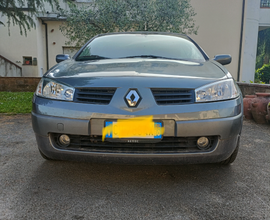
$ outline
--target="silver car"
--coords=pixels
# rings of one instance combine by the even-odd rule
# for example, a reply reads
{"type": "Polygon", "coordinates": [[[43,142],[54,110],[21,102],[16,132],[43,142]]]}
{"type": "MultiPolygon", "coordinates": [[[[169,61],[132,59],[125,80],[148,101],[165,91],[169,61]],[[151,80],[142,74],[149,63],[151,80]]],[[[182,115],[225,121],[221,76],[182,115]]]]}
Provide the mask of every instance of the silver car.
{"type": "Polygon", "coordinates": [[[218,163],[229,164],[235,160],[238,151],[243,119],[243,108],[241,92],[230,74],[223,66],[231,62],[231,55],[217,55],[214,59],[210,59],[200,47],[188,36],[171,33],[143,32],[131,32],[129,33],[114,33],[98,35],[90,40],[76,53],[72,59],[67,55],[57,55],[56,59],[58,63],[43,76],[33,98],[32,123],[40,153],[45,159],[62,160],[84,160],[96,162],[138,164],[218,163]]]}

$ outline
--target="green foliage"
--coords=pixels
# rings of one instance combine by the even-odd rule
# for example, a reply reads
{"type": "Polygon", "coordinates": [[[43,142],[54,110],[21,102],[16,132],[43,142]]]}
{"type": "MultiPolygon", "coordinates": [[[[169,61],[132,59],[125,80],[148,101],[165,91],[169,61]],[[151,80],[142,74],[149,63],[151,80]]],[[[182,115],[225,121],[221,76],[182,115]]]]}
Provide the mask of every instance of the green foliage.
{"type": "Polygon", "coordinates": [[[264,53],[260,54],[257,54],[256,61],[256,69],[257,69],[261,68],[264,64],[264,57],[265,57],[264,53]]]}
{"type": "Polygon", "coordinates": [[[254,79],[256,80],[254,81],[250,80],[249,82],[251,83],[264,84],[265,84],[265,83],[259,80],[254,79]]]}
{"type": "Polygon", "coordinates": [[[77,46],[81,46],[92,37],[101,33],[135,31],[150,31],[171,32],[191,34],[192,33],[196,33],[198,28],[195,25],[194,17],[196,14],[190,3],[190,0],[128,0],[94,0],[89,7],[81,6],[83,7],[78,7],[74,4],[69,3],[70,10],[64,12],[67,19],[66,23],[62,25],[60,29],[69,40],[68,44],[74,44],[77,46]]]}
{"type": "Polygon", "coordinates": [[[262,68],[263,64],[268,64],[270,59],[270,28],[269,28],[261,31],[259,31],[258,38],[257,54],[256,61],[256,69],[262,68]]]}
{"type": "Polygon", "coordinates": [[[264,85],[263,81],[262,83],[259,77],[259,73],[258,75],[257,71],[255,71],[254,83],[260,83],[258,84],[263,83],[264,85]]]}
{"type": "MultiPolygon", "coordinates": [[[[12,25],[18,25],[20,29],[20,34],[22,35],[24,31],[25,36],[30,29],[35,27],[35,22],[34,15],[36,15],[40,12],[44,12],[45,10],[45,2],[49,3],[49,4],[52,8],[55,7],[58,9],[60,8],[58,0],[15,0],[17,1],[11,0],[0,0],[0,16],[6,16],[7,20],[6,25],[7,23],[8,28],[12,25]]],[[[0,25],[5,25],[4,23],[0,21],[0,25]]],[[[10,35],[10,31],[9,29],[9,33],[10,35]]]]}
{"type": "Polygon", "coordinates": [[[256,73],[258,78],[261,80],[259,81],[265,82],[263,83],[269,84],[270,78],[270,64],[264,64],[261,68],[257,69],[256,73]]]}
{"type": "Polygon", "coordinates": [[[0,92],[0,113],[8,113],[12,114],[21,113],[30,113],[32,108],[32,102],[33,92],[0,92]]]}

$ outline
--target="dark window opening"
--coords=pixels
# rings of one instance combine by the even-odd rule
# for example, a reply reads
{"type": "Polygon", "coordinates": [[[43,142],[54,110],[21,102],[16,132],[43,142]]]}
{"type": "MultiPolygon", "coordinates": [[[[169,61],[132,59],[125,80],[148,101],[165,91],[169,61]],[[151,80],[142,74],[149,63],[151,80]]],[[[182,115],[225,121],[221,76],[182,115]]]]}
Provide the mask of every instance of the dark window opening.
{"type": "Polygon", "coordinates": [[[23,65],[32,65],[32,57],[23,57],[23,65]]]}
{"type": "Polygon", "coordinates": [[[270,8],[270,0],[261,0],[261,8],[270,8]]]}

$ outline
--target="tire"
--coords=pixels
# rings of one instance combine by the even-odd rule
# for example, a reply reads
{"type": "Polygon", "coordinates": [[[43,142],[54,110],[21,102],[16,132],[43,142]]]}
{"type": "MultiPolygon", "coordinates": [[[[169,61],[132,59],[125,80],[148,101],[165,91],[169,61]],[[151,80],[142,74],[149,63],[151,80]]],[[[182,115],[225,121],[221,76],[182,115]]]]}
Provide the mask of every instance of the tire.
{"type": "Polygon", "coordinates": [[[240,135],[238,138],[237,146],[233,153],[232,153],[230,157],[225,160],[221,161],[220,164],[224,165],[228,165],[234,162],[237,156],[239,148],[240,142],[240,135]]]}
{"type": "Polygon", "coordinates": [[[53,160],[53,159],[48,157],[42,153],[40,149],[39,148],[39,152],[42,157],[47,160],[53,160]]]}

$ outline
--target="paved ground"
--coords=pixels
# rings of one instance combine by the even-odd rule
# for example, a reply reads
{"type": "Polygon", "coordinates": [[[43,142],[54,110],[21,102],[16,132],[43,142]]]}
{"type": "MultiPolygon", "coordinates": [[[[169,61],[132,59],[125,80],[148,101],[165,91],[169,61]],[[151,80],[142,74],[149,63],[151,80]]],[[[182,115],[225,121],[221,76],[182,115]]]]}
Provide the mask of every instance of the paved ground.
{"type": "Polygon", "coordinates": [[[180,219],[186,220],[193,219],[234,219],[270,219],[270,125],[258,125],[253,122],[245,121],[243,130],[242,139],[239,155],[233,165],[227,167],[215,165],[150,166],[131,166],[109,165],[69,162],[52,162],[46,161],[39,155],[31,126],[31,120],[30,115],[2,116],[0,118],[0,219],[6,220],[11,219],[99,219],[180,219]]]}

